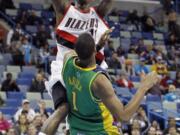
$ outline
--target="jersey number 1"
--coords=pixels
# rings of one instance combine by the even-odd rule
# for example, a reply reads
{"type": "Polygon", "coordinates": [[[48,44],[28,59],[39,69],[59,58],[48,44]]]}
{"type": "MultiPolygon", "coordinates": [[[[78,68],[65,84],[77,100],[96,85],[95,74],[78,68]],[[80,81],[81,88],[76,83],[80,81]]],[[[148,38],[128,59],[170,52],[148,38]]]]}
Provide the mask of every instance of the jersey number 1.
{"type": "Polygon", "coordinates": [[[74,92],[72,92],[73,100],[73,109],[76,111],[78,111],[76,104],[76,93],[74,92]]]}

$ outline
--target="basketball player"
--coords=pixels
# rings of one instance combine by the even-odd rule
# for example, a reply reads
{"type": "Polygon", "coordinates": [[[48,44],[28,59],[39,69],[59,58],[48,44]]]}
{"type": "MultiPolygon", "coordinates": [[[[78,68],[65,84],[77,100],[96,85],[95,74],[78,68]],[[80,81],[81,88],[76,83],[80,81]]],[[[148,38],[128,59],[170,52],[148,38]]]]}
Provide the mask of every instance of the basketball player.
{"type": "Polygon", "coordinates": [[[71,5],[71,0],[52,0],[56,15],[57,27],[56,33],[57,37],[57,46],[58,50],[57,54],[56,61],[53,61],[51,65],[51,77],[50,77],[48,82],[45,82],[46,88],[52,97],[53,99],[55,108],[56,108],[65,100],[62,95],[66,94],[65,93],[64,83],[61,74],[63,63],[62,63],[64,56],[64,54],[70,50],[70,49],[74,49],[74,44],[76,41],[79,35],[85,32],[90,32],[93,37],[95,41],[98,52],[96,56],[97,56],[97,63],[101,65],[103,68],[107,68],[107,67],[106,63],[102,60],[104,59],[103,52],[103,48],[101,48],[100,40],[104,33],[109,34],[109,29],[105,22],[102,18],[108,13],[111,8],[113,0],[102,0],[97,8],[89,7],[89,1],[92,1],[90,0],[77,0],[78,5],[76,6],[71,5]]]}
{"type": "MultiPolygon", "coordinates": [[[[128,121],[137,110],[145,94],[158,80],[157,74],[154,71],[146,76],[140,86],[137,92],[128,105],[124,106],[115,94],[111,83],[104,73],[98,70],[95,57],[96,53],[96,49],[94,40],[90,34],[85,33],[85,34],[80,35],[75,45],[75,49],[76,53],[72,52],[66,54],[64,60],[63,72],[62,73],[66,88],[67,88],[67,98],[69,105],[68,121],[70,125],[70,135],[120,135],[116,127],[112,125],[113,121],[112,114],[118,121],[128,121]]],[[[44,132],[49,135],[53,135],[54,131],[52,132],[48,132],[57,129],[59,122],[61,122],[63,118],[65,113],[61,109],[57,109],[53,116],[52,115],[46,126],[44,126],[44,132]]]]}

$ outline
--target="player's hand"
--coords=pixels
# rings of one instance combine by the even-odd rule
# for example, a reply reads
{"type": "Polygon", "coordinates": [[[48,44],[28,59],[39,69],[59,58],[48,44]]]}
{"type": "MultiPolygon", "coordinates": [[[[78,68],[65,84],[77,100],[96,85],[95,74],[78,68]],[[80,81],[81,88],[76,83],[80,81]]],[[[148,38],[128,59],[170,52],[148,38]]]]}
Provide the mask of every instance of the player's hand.
{"type": "Polygon", "coordinates": [[[145,93],[157,83],[158,83],[159,79],[159,78],[156,72],[155,73],[154,71],[144,76],[142,80],[140,86],[140,90],[141,88],[144,92],[145,90],[145,93]]]}
{"type": "Polygon", "coordinates": [[[101,37],[99,43],[98,42],[99,47],[102,47],[100,48],[104,47],[104,46],[107,40],[108,42],[109,38],[109,34],[114,30],[112,29],[108,29],[101,37]]]}

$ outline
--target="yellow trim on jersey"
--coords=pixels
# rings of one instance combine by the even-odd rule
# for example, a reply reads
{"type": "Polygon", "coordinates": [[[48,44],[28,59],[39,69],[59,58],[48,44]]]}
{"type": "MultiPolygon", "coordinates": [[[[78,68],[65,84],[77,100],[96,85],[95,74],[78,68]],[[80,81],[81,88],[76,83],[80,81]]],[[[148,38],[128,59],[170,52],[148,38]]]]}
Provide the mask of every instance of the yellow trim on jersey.
{"type": "Polygon", "coordinates": [[[88,68],[83,68],[75,64],[75,60],[77,59],[74,59],[73,62],[75,67],[81,70],[86,71],[90,71],[96,69],[96,65],[93,66],[88,68]]]}
{"type": "Polygon", "coordinates": [[[101,113],[103,120],[103,125],[105,132],[109,135],[120,135],[120,134],[117,127],[115,126],[113,126],[113,120],[114,122],[112,115],[111,114],[104,104],[102,102],[98,104],[100,109],[101,109],[102,115],[101,113]]]}
{"type": "Polygon", "coordinates": [[[101,72],[97,72],[95,76],[94,75],[89,84],[89,90],[92,100],[96,103],[102,101],[100,99],[96,98],[93,94],[91,89],[92,85],[93,82],[100,73],[101,72]]]}

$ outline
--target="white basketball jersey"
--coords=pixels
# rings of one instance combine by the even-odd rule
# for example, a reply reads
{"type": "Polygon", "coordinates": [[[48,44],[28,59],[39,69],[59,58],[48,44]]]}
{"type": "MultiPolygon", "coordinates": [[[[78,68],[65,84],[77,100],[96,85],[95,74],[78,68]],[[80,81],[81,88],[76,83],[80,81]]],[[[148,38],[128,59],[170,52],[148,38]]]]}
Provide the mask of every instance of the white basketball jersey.
{"type": "Polygon", "coordinates": [[[57,34],[61,37],[73,43],[75,43],[76,39],[78,38],[80,34],[88,32],[89,33],[93,36],[94,39],[96,44],[98,43],[102,35],[109,29],[105,22],[97,13],[94,8],[91,7],[89,11],[90,12],[84,12],[80,11],[75,7],[71,5],[70,5],[66,13],[57,28],[57,34]]]}

